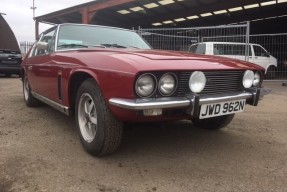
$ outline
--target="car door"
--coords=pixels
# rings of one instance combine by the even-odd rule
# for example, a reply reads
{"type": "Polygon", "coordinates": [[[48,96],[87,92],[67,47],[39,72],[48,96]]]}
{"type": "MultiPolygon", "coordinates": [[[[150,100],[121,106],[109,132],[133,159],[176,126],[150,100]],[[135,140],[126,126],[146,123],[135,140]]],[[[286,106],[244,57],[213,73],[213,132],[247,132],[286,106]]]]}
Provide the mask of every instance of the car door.
{"type": "Polygon", "coordinates": [[[252,62],[267,69],[270,63],[270,56],[266,50],[262,47],[258,45],[253,45],[253,49],[254,55],[252,59],[252,62]]]}
{"type": "Polygon", "coordinates": [[[58,67],[52,58],[55,56],[54,50],[55,44],[55,35],[58,28],[53,28],[43,33],[40,39],[37,43],[36,46],[30,58],[28,58],[27,63],[27,70],[28,79],[32,89],[32,91],[53,101],[58,101],[58,79],[57,81],[58,73],[58,67]],[[37,45],[43,41],[47,45],[45,50],[40,49],[37,45]]]}

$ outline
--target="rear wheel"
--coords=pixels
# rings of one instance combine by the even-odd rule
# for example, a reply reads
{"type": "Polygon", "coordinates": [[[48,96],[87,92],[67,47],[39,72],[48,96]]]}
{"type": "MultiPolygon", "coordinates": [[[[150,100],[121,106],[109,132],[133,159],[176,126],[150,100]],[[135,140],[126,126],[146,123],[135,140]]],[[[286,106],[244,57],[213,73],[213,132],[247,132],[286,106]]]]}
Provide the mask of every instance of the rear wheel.
{"type": "Polygon", "coordinates": [[[77,93],[76,102],[75,112],[76,116],[76,123],[80,137],[82,143],[86,151],[95,156],[103,156],[112,153],[116,151],[120,145],[122,137],[123,124],[115,119],[106,105],[104,99],[98,86],[96,82],[92,79],[88,79],[82,83],[77,93]]]}
{"type": "Polygon", "coordinates": [[[229,124],[233,119],[235,115],[236,114],[229,114],[231,115],[227,115],[215,117],[205,119],[201,119],[195,118],[197,119],[192,119],[193,123],[198,127],[211,130],[217,130],[223,128],[229,124]]]}
{"type": "Polygon", "coordinates": [[[35,107],[41,105],[41,102],[38,100],[32,95],[30,87],[27,76],[25,75],[24,74],[23,83],[23,93],[25,104],[29,107],[35,107]]]}

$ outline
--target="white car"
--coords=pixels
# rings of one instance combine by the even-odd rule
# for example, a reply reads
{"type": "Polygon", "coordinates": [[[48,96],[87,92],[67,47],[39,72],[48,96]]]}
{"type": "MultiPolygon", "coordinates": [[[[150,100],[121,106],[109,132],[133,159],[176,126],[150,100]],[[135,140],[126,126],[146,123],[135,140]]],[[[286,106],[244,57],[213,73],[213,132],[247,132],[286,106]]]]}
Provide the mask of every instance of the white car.
{"type": "Polygon", "coordinates": [[[261,45],[257,44],[249,44],[249,50],[246,49],[246,43],[224,42],[201,42],[203,43],[192,44],[189,48],[188,52],[197,53],[197,54],[216,55],[246,61],[246,60],[252,63],[254,63],[264,68],[265,68],[265,74],[269,73],[268,77],[274,77],[275,75],[275,71],[277,67],[277,59],[268,53],[261,45]],[[248,51],[250,55],[246,57],[247,53],[248,51]]]}

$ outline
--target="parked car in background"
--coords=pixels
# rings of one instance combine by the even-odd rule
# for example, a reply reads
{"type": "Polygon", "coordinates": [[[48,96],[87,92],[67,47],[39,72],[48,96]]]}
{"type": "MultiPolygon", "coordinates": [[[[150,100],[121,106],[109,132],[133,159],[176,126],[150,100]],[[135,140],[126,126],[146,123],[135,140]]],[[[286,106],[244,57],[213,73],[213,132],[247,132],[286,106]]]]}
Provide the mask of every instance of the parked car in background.
{"type": "Polygon", "coordinates": [[[8,77],[12,75],[12,74],[16,74],[21,75],[21,69],[20,65],[22,61],[22,56],[20,50],[19,45],[13,32],[10,27],[1,14],[0,15],[0,74],[3,74],[8,77]]]}
{"type": "Polygon", "coordinates": [[[199,43],[191,45],[188,52],[200,54],[213,55],[221,56],[245,61],[246,59],[250,62],[254,63],[264,68],[265,70],[265,74],[266,74],[268,78],[274,78],[277,66],[277,59],[275,58],[266,51],[261,45],[255,44],[249,44],[248,48],[250,49],[248,50],[246,47],[246,43],[224,42],[201,42],[203,43],[199,43]],[[246,54],[247,56],[249,58],[246,58],[246,54]],[[247,53],[249,52],[249,56],[247,53]]]}
{"type": "Polygon", "coordinates": [[[20,67],[22,60],[22,56],[20,52],[16,50],[12,50],[0,49],[0,74],[4,74],[5,76],[9,77],[13,74],[21,75],[21,67],[20,67]]]}
{"type": "Polygon", "coordinates": [[[243,112],[245,105],[257,106],[260,96],[261,85],[263,78],[264,68],[247,62],[220,57],[192,54],[180,52],[153,50],[135,31],[110,27],[91,25],[69,24],[60,24],[42,33],[40,39],[35,44],[25,58],[22,64],[24,101],[28,107],[38,106],[40,101],[46,103],[68,115],[74,114],[79,135],[85,150],[96,156],[103,156],[114,152],[120,146],[122,135],[123,125],[132,122],[166,121],[187,119],[192,121],[196,126],[208,129],[221,129],[230,123],[236,113],[243,112]]]}

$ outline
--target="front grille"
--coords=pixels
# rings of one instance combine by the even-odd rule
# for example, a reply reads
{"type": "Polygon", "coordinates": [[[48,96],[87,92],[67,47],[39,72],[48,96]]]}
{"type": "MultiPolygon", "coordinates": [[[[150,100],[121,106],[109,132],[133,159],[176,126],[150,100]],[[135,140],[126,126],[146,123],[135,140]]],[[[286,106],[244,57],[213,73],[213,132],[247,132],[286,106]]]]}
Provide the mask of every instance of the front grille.
{"type": "MultiPolygon", "coordinates": [[[[203,71],[206,77],[207,81],[206,85],[204,89],[200,94],[216,94],[234,92],[243,90],[242,82],[243,74],[244,76],[244,71],[203,71]]],[[[192,72],[180,72],[178,75],[178,86],[176,94],[178,96],[184,96],[184,95],[192,93],[190,90],[189,85],[189,79],[191,75],[192,72]]]]}

